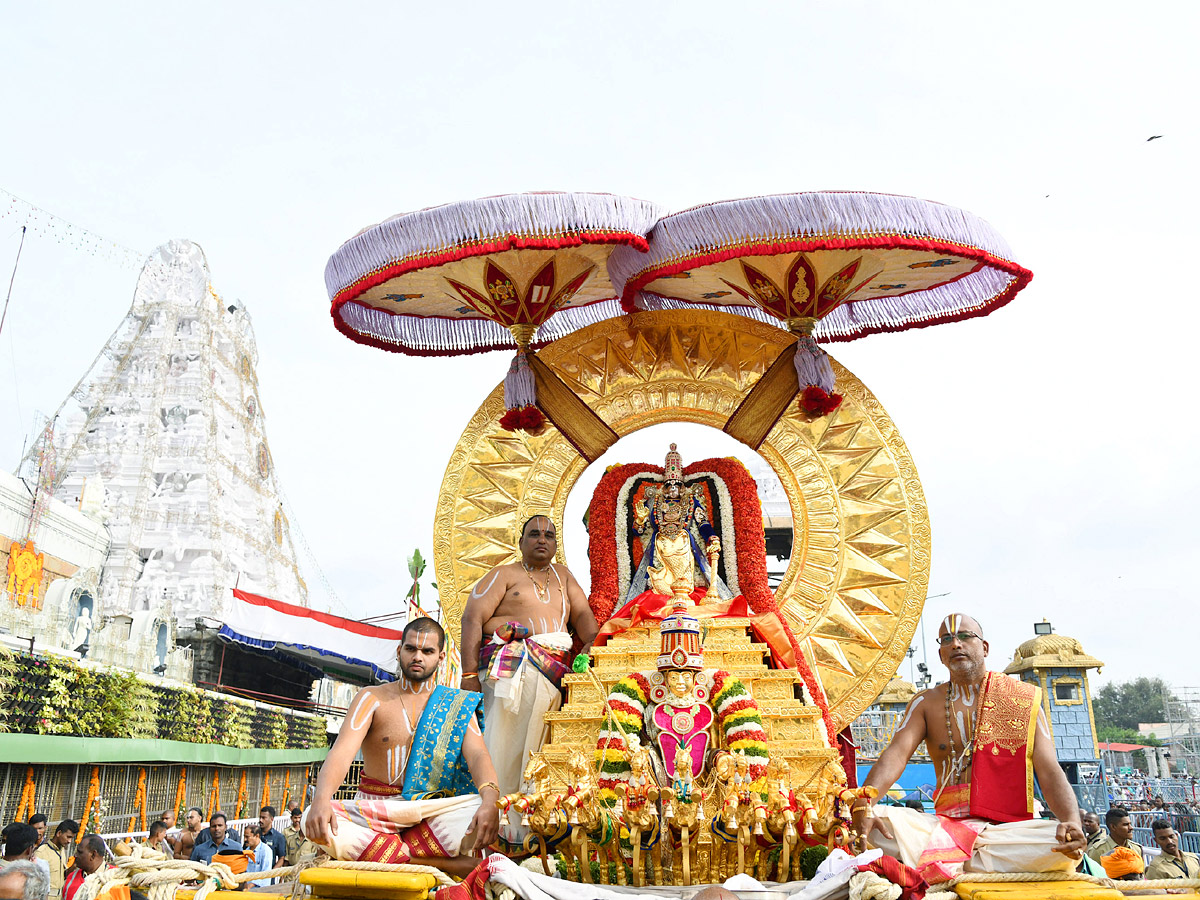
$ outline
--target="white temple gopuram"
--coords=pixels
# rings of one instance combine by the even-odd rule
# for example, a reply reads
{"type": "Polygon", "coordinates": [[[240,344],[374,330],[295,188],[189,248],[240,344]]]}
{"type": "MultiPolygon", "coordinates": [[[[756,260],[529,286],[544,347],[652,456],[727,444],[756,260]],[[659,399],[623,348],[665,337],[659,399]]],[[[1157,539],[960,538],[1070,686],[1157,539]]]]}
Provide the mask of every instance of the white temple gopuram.
{"type": "Polygon", "coordinates": [[[275,478],[255,372],[257,352],[250,320],[241,304],[225,302],[213,289],[203,251],[197,244],[184,240],[165,243],[150,256],[141,272],[129,312],[50,422],[53,451],[46,455],[43,437],[34,442],[20,469],[28,485],[37,481],[39,468],[52,497],[106,528],[111,543],[99,571],[81,569],[70,584],[57,584],[47,575],[41,597],[46,629],[36,627],[36,610],[22,611],[23,629],[32,629],[42,644],[61,647],[64,622],[75,622],[91,599],[89,658],[105,657],[104,647],[124,648],[128,665],[142,642],[161,670],[179,640],[195,649],[197,681],[213,680],[203,671],[216,665],[214,635],[234,587],[305,607],[307,595],[275,478]],[[47,455],[53,476],[46,479],[47,455]]]}

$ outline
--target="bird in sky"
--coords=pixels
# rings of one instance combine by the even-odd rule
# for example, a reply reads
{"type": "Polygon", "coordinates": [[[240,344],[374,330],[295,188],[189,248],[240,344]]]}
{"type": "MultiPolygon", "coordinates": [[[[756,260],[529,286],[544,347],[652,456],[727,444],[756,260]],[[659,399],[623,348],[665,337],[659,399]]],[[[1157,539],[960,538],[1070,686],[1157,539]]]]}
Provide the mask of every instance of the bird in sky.
{"type": "Polygon", "coordinates": [[[1147,142],[1164,137],[1161,135],[1153,135],[1147,139],[1147,142]]]}

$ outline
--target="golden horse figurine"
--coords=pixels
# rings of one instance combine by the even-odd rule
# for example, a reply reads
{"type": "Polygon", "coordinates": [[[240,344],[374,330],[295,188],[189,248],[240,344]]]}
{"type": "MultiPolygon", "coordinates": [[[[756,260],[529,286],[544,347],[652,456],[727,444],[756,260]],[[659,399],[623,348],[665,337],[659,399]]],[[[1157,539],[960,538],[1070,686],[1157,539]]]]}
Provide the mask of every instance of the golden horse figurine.
{"type": "Polygon", "coordinates": [[[861,797],[875,800],[879,792],[873,787],[848,788],[844,771],[840,763],[829,761],[818,771],[815,788],[816,799],[814,831],[825,836],[827,847],[831,850],[852,843],[849,826],[850,808],[854,800],[861,797]]]}
{"type": "Polygon", "coordinates": [[[634,885],[641,887],[645,885],[645,870],[641,855],[643,833],[654,843],[654,850],[651,854],[654,874],[654,883],[662,884],[662,843],[659,839],[660,822],[657,804],[661,791],[655,782],[648,750],[641,743],[638,734],[625,735],[631,771],[629,782],[617,785],[617,791],[622,800],[623,819],[630,836],[634,885]]]}
{"type": "Polygon", "coordinates": [[[714,839],[713,857],[717,867],[710,877],[718,874],[723,878],[746,873],[747,847],[756,852],[752,833],[761,834],[767,810],[751,787],[752,781],[749,771],[749,760],[742,751],[718,754],[716,765],[717,782],[721,792],[721,801],[712,825],[714,839]],[[737,849],[736,868],[733,860],[735,844],[737,849]]]}
{"type": "Polygon", "coordinates": [[[665,798],[664,815],[668,824],[669,833],[663,835],[663,842],[668,841],[667,850],[670,857],[674,885],[691,886],[691,862],[697,855],[700,826],[703,819],[703,793],[694,784],[690,757],[684,753],[676,753],[675,772],[671,787],[662,789],[665,798]],[[679,835],[677,856],[675,833],[679,835]]]}
{"type": "MultiPolygon", "coordinates": [[[[795,794],[789,786],[790,768],[786,760],[771,760],[768,773],[768,781],[774,784],[768,795],[765,829],[770,841],[780,847],[775,881],[784,882],[790,880],[791,862],[799,837],[796,825],[800,807],[795,794]]],[[[770,877],[769,854],[760,854],[758,880],[763,881],[770,877]]]]}
{"type": "Polygon", "coordinates": [[[619,846],[619,820],[613,811],[601,805],[594,771],[588,756],[580,749],[571,750],[568,761],[571,782],[562,801],[571,830],[569,844],[579,866],[581,879],[585,883],[592,883],[590,840],[596,844],[600,866],[601,883],[610,884],[608,864],[615,863],[617,883],[623,886],[627,883],[619,846]]]}
{"type": "MultiPolygon", "coordinates": [[[[559,794],[552,792],[549,785],[550,766],[540,754],[532,753],[522,776],[524,782],[532,782],[536,785],[532,794],[509,794],[497,803],[506,815],[510,807],[516,809],[521,815],[520,825],[529,828],[529,834],[525,836],[522,846],[525,853],[534,854],[534,842],[545,873],[551,875],[547,852],[568,836],[569,827],[559,794]]],[[[564,854],[564,859],[570,861],[570,854],[564,854]]]]}

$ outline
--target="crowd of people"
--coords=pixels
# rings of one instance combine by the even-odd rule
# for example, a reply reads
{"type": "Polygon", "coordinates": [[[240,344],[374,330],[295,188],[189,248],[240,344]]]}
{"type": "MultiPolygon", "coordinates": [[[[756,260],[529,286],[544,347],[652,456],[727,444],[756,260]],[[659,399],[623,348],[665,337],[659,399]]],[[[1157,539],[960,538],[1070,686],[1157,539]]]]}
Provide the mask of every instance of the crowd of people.
{"type": "MultiPolygon", "coordinates": [[[[176,827],[175,811],[164,811],[156,822],[151,823],[143,844],[167,857],[210,864],[214,859],[228,863],[236,860],[235,870],[265,874],[275,868],[296,864],[302,859],[315,855],[316,847],[306,839],[301,828],[301,810],[297,801],[289,801],[287,812],[290,823],[281,832],[275,825],[278,810],[269,805],[261,807],[258,823],[245,825],[240,835],[229,829],[227,815],[214,811],[206,820],[200,808],[188,808],[183,827],[176,827]]],[[[79,823],[71,819],[60,821],[49,836],[47,816],[35,813],[27,822],[13,822],[3,829],[3,860],[0,864],[0,900],[77,900],[86,877],[111,864],[115,853],[98,833],[82,834],[79,823]]],[[[270,876],[250,881],[254,886],[267,886],[274,881],[270,876]]],[[[129,852],[129,845],[123,841],[114,848],[116,853],[129,852]]],[[[131,891],[134,900],[141,894],[131,891]]]]}
{"type": "Polygon", "coordinates": [[[1087,837],[1087,857],[1102,867],[1106,875],[1115,880],[1143,880],[1200,878],[1200,857],[1181,848],[1179,835],[1167,813],[1161,798],[1154,798],[1152,809],[1163,812],[1149,824],[1158,852],[1152,859],[1144,846],[1133,839],[1134,823],[1131,810],[1124,806],[1112,806],[1104,813],[1102,826],[1099,815],[1092,811],[1084,811],[1081,822],[1087,837]]]}

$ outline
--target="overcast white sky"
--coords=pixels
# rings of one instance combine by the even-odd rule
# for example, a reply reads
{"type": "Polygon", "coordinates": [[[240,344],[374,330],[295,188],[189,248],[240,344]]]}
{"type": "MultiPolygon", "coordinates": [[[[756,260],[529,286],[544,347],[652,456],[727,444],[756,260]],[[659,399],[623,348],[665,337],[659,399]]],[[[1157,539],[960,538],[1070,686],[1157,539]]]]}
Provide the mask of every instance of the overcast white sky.
{"type": "MultiPolygon", "coordinates": [[[[672,209],[755,193],[850,188],[916,195],[963,207],[992,222],[1036,279],[1010,306],[985,319],[833,346],[833,353],[878,395],[910,445],[929,500],[934,536],[933,571],[927,621],[963,609],[986,625],[997,669],[1043,616],[1108,663],[1101,681],[1159,674],[1178,685],[1200,685],[1197,537],[1196,305],[1198,10],[1196,3],[644,3],[4,4],[0,84],[0,188],[142,253],[175,236],[203,245],[217,291],[246,303],[258,334],[260,388],[273,457],[302,529],[336,592],[355,617],[396,609],[407,586],[403,558],[416,546],[429,555],[435,495],[449,454],[469,416],[508,367],[504,354],[454,359],[413,359],[354,345],[333,330],[321,274],[330,252],[359,229],[402,210],[496,193],[544,189],[609,191],[652,199],[672,209]]],[[[35,413],[55,410],[128,309],[137,274],[45,237],[27,240],[0,346],[0,464],[14,469],[35,413]]],[[[616,458],[658,461],[671,434],[661,428],[619,443],[616,458]]],[[[690,428],[680,446],[690,459],[732,450],[716,433],[690,428]]],[[[0,217],[0,273],[6,288],[22,222],[0,217]]],[[[581,530],[567,527],[567,554],[577,574],[587,577],[581,530]]]]}

